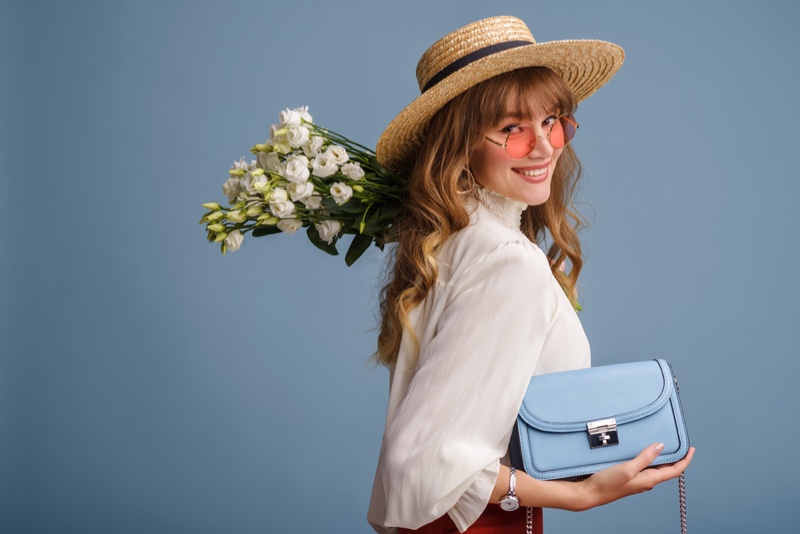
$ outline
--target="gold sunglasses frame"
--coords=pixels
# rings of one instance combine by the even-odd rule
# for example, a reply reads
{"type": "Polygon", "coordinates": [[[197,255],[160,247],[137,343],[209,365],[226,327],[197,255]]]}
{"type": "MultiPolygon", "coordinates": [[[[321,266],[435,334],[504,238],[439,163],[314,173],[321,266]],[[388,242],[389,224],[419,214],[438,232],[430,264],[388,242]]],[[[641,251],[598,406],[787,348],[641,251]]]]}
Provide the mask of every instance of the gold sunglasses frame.
{"type": "MultiPolygon", "coordinates": [[[[556,118],[556,120],[550,128],[545,136],[535,136],[533,143],[530,147],[530,149],[525,156],[519,158],[515,158],[510,155],[507,148],[508,144],[508,139],[512,133],[509,133],[506,137],[506,143],[501,143],[492,139],[487,136],[483,136],[486,140],[498,146],[503,147],[508,157],[517,160],[525,159],[535,148],[537,140],[541,138],[546,138],[549,143],[551,133],[557,122],[558,122],[563,118],[575,126],[575,132],[577,133],[579,126],[572,115],[561,115],[556,118]]],[[[566,142],[563,146],[557,148],[562,148],[568,145],[574,137],[573,133],[573,137],[566,142]]]]}

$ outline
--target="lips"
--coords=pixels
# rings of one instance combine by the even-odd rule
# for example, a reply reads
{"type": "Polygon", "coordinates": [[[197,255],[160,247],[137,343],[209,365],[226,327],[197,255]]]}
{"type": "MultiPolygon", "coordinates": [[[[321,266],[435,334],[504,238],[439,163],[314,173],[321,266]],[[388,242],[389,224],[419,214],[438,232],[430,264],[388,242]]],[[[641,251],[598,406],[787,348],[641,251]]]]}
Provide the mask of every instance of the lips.
{"type": "Polygon", "coordinates": [[[543,175],[547,172],[547,168],[540,168],[542,169],[526,170],[517,170],[517,172],[526,176],[534,177],[543,175]]]}
{"type": "Polygon", "coordinates": [[[529,183],[540,183],[546,181],[549,175],[549,165],[544,165],[546,166],[536,167],[514,168],[513,171],[519,175],[523,180],[529,183]]]}

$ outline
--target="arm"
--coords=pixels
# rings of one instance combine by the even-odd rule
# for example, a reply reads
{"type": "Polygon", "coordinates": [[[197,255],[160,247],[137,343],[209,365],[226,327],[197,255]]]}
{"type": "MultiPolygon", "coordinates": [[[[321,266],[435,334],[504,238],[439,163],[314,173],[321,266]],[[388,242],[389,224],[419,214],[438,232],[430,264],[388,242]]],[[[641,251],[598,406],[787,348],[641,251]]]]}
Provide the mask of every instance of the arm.
{"type": "MultiPolygon", "coordinates": [[[[517,471],[516,493],[522,506],[558,508],[573,511],[582,511],[611,502],[630,495],[647,491],[661,483],[681,475],[691,462],[695,449],[691,448],[684,459],[674,464],[648,468],[664,447],[660,444],[654,444],[644,450],[635,458],[625,463],[601,471],[579,482],[559,481],[542,481],[532,478],[523,472],[517,471]]],[[[509,468],[502,465],[490,501],[496,503],[509,492],[509,468]]]]}
{"type": "Polygon", "coordinates": [[[413,375],[404,398],[393,412],[391,406],[379,464],[381,500],[386,502],[385,524],[416,528],[448,513],[460,529],[465,529],[482,513],[495,487],[500,467],[499,459],[505,454],[514,420],[552,323],[559,289],[554,288],[549,265],[543,253],[528,242],[510,241],[499,244],[465,268],[426,301],[426,306],[439,307],[430,315],[436,323],[427,325],[435,333],[422,342],[418,367],[406,369],[400,360],[395,370],[395,381],[402,382],[405,371],[413,375]]]}

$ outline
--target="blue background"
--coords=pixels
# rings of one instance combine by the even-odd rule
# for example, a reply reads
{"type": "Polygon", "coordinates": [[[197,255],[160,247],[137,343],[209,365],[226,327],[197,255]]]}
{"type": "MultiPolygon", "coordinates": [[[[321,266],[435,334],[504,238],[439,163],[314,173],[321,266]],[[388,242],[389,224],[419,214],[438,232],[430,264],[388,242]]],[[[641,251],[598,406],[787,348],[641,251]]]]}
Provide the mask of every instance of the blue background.
{"type": "MultiPolygon", "coordinates": [[[[223,200],[221,185],[232,162],[265,137],[280,108],[308,105],[316,121],[372,146],[389,120],[418,94],[413,73],[419,56],[434,40],[468,22],[500,13],[526,20],[538,40],[599,37],[624,46],[627,60],[619,75],[579,109],[580,135],[575,145],[587,169],[582,196],[593,225],[584,235],[588,259],[582,280],[584,322],[597,364],[660,356],[670,360],[678,373],[689,429],[699,453],[687,476],[690,521],[694,532],[793,532],[798,523],[797,486],[798,326],[797,223],[800,68],[796,2],[405,1],[271,2],[140,2],[2,2],[0,8],[0,117],[2,188],[0,275],[0,531],[14,533],[251,533],[370,532],[364,520],[384,422],[388,380],[384,370],[371,367],[383,256],[374,250],[352,268],[315,250],[302,234],[247,240],[241,250],[223,258],[198,225],[202,202],[223,200]]],[[[676,485],[673,481],[651,492],[581,514],[547,511],[548,532],[666,533],[678,530],[676,485]]]]}

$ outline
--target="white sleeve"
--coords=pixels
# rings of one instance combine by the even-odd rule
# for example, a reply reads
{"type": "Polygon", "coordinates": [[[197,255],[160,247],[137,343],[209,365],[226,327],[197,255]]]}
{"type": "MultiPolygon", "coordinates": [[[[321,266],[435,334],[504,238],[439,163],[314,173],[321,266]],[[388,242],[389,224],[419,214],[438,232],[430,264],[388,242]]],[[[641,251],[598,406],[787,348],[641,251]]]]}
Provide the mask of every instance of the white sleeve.
{"type": "Polygon", "coordinates": [[[408,392],[385,434],[381,466],[386,503],[386,524],[417,528],[448,513],[461,533],[477,519],[486,507],[499,472],[499,459],[505,455],[513,423],[554,316],[555,302],[549,264],[543,252],[529,242],[511,241],[497,246],[451,282],[454,286],[451,299],[438,320],[436,336],[420,350],[419,367],[410,384],[408,392]]]}

